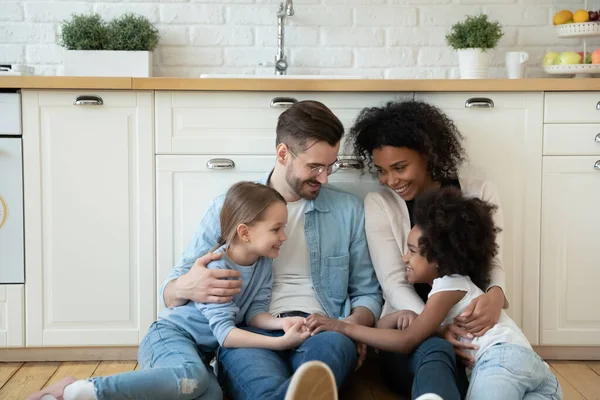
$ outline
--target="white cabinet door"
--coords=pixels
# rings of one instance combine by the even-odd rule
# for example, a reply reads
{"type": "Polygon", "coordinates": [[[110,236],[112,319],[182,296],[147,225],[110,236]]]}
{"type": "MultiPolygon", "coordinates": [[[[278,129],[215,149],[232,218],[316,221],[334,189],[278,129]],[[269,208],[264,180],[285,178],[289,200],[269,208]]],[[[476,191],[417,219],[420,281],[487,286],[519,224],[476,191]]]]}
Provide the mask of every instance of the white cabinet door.
{"type": "Polygon", "coordinates": [[[537,344],[539,339],[539,269],[540,225],[542,139],[543,123],[543,93],[443,93],[423,94],[417,93],[416,98],[437,105],[452,119],[465,138],[465,146],[469,160],[460,171],[461,175],[474,176],[490,181],[498,189],[504,216],[503,266],[506,272],[506,292],[510,305],[508,313],[524,331],[532,344],[537,344]]]}
{"type": "MultiPolygon", "coordinates": [[[[208,206],[213,199],[226,191],[233,183],[244,180],[255,181],[266,175],[274,166],[275,156],[229,155],[221,155],[217,157],[205,156],[181,156],[165,155],[157,157],[156,165],[157,171],[157,262],[158,269],[157,285],[160,286],[173,267],[179,263],[181,254],[192,238],[208,206]],[[218,166],[223,169],[212,169],[207,166],[218,166]]],[[[344,160],[344,168],[331,176],[330,181],[334,185],[364,198],[367,192],[377,190],[378,183],[369,174],[363,174],[353,168],[356,164],[349,160],[344,160]]],[[[157,308],[160,312],[162,300],[157,298],[157,308]]]]}
{"type": "Polygon", "coordinates": [[[598,282],[600,282],[600,254],[599,247],[600,207],[600,157],[594,156],[579,157],[544,157],[543,168],[541,270],[542,293],[541,298],[541,345],[600,345],[600,310],[598,306],[598,282]]]}
{"type": "Polygon", "coordinates": [[[24,340],[24,285],[0,285],[0,347],[24,347],[24,340]]]}
{"type": "MultiPolygon", "coordinates": [[[[269,155],[275,152],[275,130],[279,115],[296,101],[313,100],[321,102],[331,109],[341,121],[348,132],[359,112],[364,107],[379,106],[388,101],[413,97],[412,92],[394,93],[361,92],[357,93],[334,92],[156,92],[156,149],[158,154],[258,154],[269,155]]],[[[340,154],[347,154],[348,148],[342,143],[340,154]]]]}
{"type": "Polygon", "coordinates": [[[23,91],[24,184],[26,225],[26,301],[27,346],[137,345],[154,319],[154,241],[153,94],[149,92],[115,92],[23,91]]]}

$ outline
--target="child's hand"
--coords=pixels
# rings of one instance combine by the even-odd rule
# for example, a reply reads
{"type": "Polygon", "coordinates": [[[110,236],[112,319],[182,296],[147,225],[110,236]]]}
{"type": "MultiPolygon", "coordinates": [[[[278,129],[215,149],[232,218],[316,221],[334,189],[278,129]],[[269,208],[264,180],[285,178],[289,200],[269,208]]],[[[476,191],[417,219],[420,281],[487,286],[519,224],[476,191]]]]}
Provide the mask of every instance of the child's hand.
{"type": "Polygon", "coordinates": [[[286,318],[282,318],[282,330],[287,333],[290,328],[292,328],[295,324],[300,323],[302,324],[301,328],[301,332],[307,332],[308,330],[307,326],[306,325],[306,319],[302,317],[284,317],[286,318]]]}
{"type": "Polygon", "coordinates": [[[398,312],[397,313],[398,317],[397,318],[397,322],[396,326],[398,330],[403,330],[409,327],[410,325],[418,315],[414,311],[410,310],[403,310],[398,312]]]}
{"type": "Polygon", "coordinates": [[[283,344],[282,349],[289,349],[298,347],[301,344],[308,338],[310,337],[310,334],[306,328],[303,322],[297,322],[289,327],[284,336],[281,337],[283,344]]]}

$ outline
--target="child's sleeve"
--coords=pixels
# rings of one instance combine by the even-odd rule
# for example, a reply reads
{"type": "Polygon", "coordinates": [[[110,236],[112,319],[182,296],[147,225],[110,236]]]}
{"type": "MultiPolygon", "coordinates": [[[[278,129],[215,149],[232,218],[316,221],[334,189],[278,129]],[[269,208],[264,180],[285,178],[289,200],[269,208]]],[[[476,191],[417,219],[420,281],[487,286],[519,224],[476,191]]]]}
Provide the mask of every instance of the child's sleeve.
{"type": "Polygon", "coordinates": [[[468,281],[464,276],[460,275],[447,275],[440,278],[434,279],[433,283],[432,288],[428,296],[428,298],[437,293],[447,291],[462,291],[469,292],[469,285],[468,281]]]}
{"type": "Polygon", "coordinates": [[[256,295],[252,300],[250,305],[244,317],[246,324],[248,324],[254,317],[260,313],[269,311],[270,301],[271,301],[273,277],[272,274],[272,262],[267,265],[258,267],[265,269],[265,273],[257,283],[260,287],[256,295]]]}
{"type": "MultiPolygon", "coordinates": [[[[227,336],[236,325],[235,324],[236,317],[239,312],[239,306],[233,302],[219,304],[195,303],[196,307],[207,319],[209,323],[209,326],[221,346],[222,346],[227,336]]],[[[207,266],[210,269],[229,269],[225,262],[220,259],[212,262],[207,266]]]]}

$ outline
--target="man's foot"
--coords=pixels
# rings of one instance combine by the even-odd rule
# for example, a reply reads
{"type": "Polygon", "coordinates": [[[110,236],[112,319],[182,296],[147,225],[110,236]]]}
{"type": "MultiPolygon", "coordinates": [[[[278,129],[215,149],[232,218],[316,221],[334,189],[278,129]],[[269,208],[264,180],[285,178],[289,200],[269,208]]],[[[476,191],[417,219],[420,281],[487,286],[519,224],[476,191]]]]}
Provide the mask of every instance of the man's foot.
{"type": "Polygon", "coordinates": [[[29,396],[26,400],[62,400],[65,387],[72,383],[76,381],[77,379],[73,377],[67,377],[58,381],[52,385],[40,391],[29,396]]]}
{"type": "Polygon", "coordinates": [[[443,400],[443,398],[436,394],[430,393],[426,393],[428,394],[424,394],[418,397],[416,400],[443,400]]]}
{"type": "Polygon", "coordinates": [[[320,361],[310,361],[301,365],[293,375],[284,400],[338,400],[337,388],[334,375],[329,367],[324,363],[320,361]]]}

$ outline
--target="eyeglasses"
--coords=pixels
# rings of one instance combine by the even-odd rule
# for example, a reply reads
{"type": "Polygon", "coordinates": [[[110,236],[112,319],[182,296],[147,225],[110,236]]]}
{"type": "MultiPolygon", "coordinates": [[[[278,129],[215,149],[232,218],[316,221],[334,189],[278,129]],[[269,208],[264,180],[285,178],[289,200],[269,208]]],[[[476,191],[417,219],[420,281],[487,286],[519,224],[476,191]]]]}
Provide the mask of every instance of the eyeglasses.
{"type": "Polygon", "coordinates": [[[307,168],[310,170],[309,178],[315,178],[319,176],[324,172],[327,171],[327,175],[330,175],[336,172],[340,168],[340,164],[338,159],[333,163],[327,166],[323,166],[311,167],[309,166],[288,148],[289,153],[293,155],[297,159],[307,168]]]}

